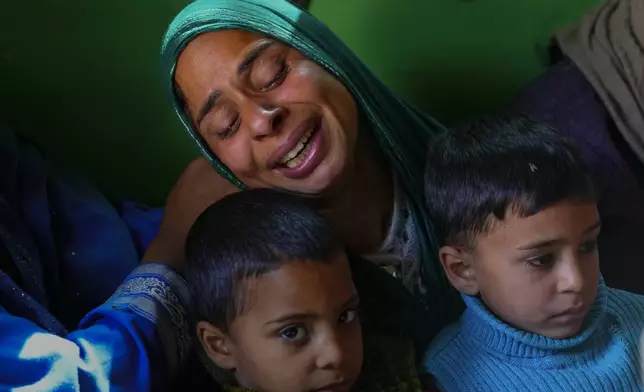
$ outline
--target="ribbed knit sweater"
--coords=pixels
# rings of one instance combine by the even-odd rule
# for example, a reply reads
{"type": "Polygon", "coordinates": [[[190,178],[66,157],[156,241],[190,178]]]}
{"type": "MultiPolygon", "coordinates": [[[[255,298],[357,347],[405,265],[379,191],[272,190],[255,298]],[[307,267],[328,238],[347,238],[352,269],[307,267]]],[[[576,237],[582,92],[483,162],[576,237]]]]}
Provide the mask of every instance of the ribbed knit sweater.
{"type": "Polygon", "coordinates": [[[509,391],[551,392],[556,391],[644,391],[640,375],[640,337],[644,328],[644,296],[604,287],[603,280],[600,284],[597,298],[586,319],[582,331],[574,337],[567,339],[553,339],[515,329],[494,316],[478,298],[463,295],[467,308],[459,321],[443,330],[430,346],[424,361],[425,370],[433,374],[441,391],[458,391],[496,392],[509,391]]]}

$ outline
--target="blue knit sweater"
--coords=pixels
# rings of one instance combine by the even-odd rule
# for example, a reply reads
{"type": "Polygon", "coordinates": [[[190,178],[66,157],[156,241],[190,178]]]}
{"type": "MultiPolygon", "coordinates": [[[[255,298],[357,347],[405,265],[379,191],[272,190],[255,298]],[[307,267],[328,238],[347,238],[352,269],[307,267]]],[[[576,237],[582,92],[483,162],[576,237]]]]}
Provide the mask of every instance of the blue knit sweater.
{"type": "Polygon", "coordinates": [[[460,320],[442,331],[430,346],[424,362],[425,370],[433,374],[440,389],[446,391],[488,391],[492,392],[511,391],[549,392],[558,391],[644,391],[640,376],[640,360],[639,356],[640,336],[644,328],[644,296],[608,288],[601,282],[597,298],[588,315],[581,333],[570,339],[553,339],[515,329],[496,318],[478,298],[463,295],[467,308],[460,320]]]}

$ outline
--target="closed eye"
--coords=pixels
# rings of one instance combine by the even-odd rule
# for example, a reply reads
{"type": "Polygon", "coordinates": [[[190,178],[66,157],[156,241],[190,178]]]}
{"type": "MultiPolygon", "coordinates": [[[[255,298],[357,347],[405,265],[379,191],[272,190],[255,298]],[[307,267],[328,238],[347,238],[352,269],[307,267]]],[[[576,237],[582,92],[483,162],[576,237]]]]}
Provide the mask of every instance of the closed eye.
{"type": "Polygon", "coordinates": [[[223,140],[233,136],[237,129],[238,129],[241,122],[241,119],[239,115],[236,115],[232,123],[221,132],[217,133],[217,137],[221,140],[223,140]]]}
{"type": "Polygon", "coordinates": [[[277,87],[282,84],[288,74],[291,68],[282,60],[282,64],[280,70],[270,82],[260,89],[261,92],[266,92],[271,90],[277,87]]]}

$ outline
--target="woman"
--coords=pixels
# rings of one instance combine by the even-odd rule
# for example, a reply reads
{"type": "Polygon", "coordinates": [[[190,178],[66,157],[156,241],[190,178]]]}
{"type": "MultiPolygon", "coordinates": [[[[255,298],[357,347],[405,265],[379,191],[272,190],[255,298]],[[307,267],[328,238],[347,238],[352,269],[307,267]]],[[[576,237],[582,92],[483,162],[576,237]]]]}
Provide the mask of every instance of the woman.
{"type": "MultiPolygon", "coordinates": [[[[443,127],[396,96],[373,75],[340,40],[315,18],[286,1],[243,0],[195,1],[180,13],[170,27],[163,44],[163,56],[168,88],[172,91],[177,113],[219,175],[211,175],[205,192],[178,209],[172,207],[174,202],[186,203],[179,185],[170,197],[160,235],[148,252],[146,259],[167,259],[169,254],[179,261],[185,233],[197,214],[210,203],[230,192],[246,187],[270,187],[296,193],[308,198],[324,214],[353,250],[395,270],[413,291],[422,292],[438,326],[452,315],[446,313],[459,307],[447,306],[450,295],[436,260],[431,224],[427,219],[422,201],[422,174],[426,143],[443,127]]],[[[184,177],[201,176],[207,170],[202,160],[189,168],[184,177]]]]}

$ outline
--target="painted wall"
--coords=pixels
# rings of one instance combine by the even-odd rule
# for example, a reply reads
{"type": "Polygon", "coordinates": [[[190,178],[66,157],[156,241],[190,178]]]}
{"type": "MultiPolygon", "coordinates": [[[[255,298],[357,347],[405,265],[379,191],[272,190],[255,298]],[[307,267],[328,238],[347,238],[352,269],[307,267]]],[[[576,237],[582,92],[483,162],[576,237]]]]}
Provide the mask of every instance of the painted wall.
{"type": "MultiPolygon", "coordinates": [[[[12,0],[0,4],[0,120],[26,133],[51,153],[70,161],[87,174],[112,198],[127,197],[154,204],[161,203],[182,168],[196,153],[171,111],[159,81],[158,48],[165,26],[186,1],[120,0],[101,1],[69,0],[56,2],[42,0],[22,1],[12,0]]],[[[599,0],[314,0],[311,11],[327,23],[393,88],[446,122],[502,105],[521,86],[542,71],[542,53],[550,33],[557,27],[573,20],[599,0]]]]}

